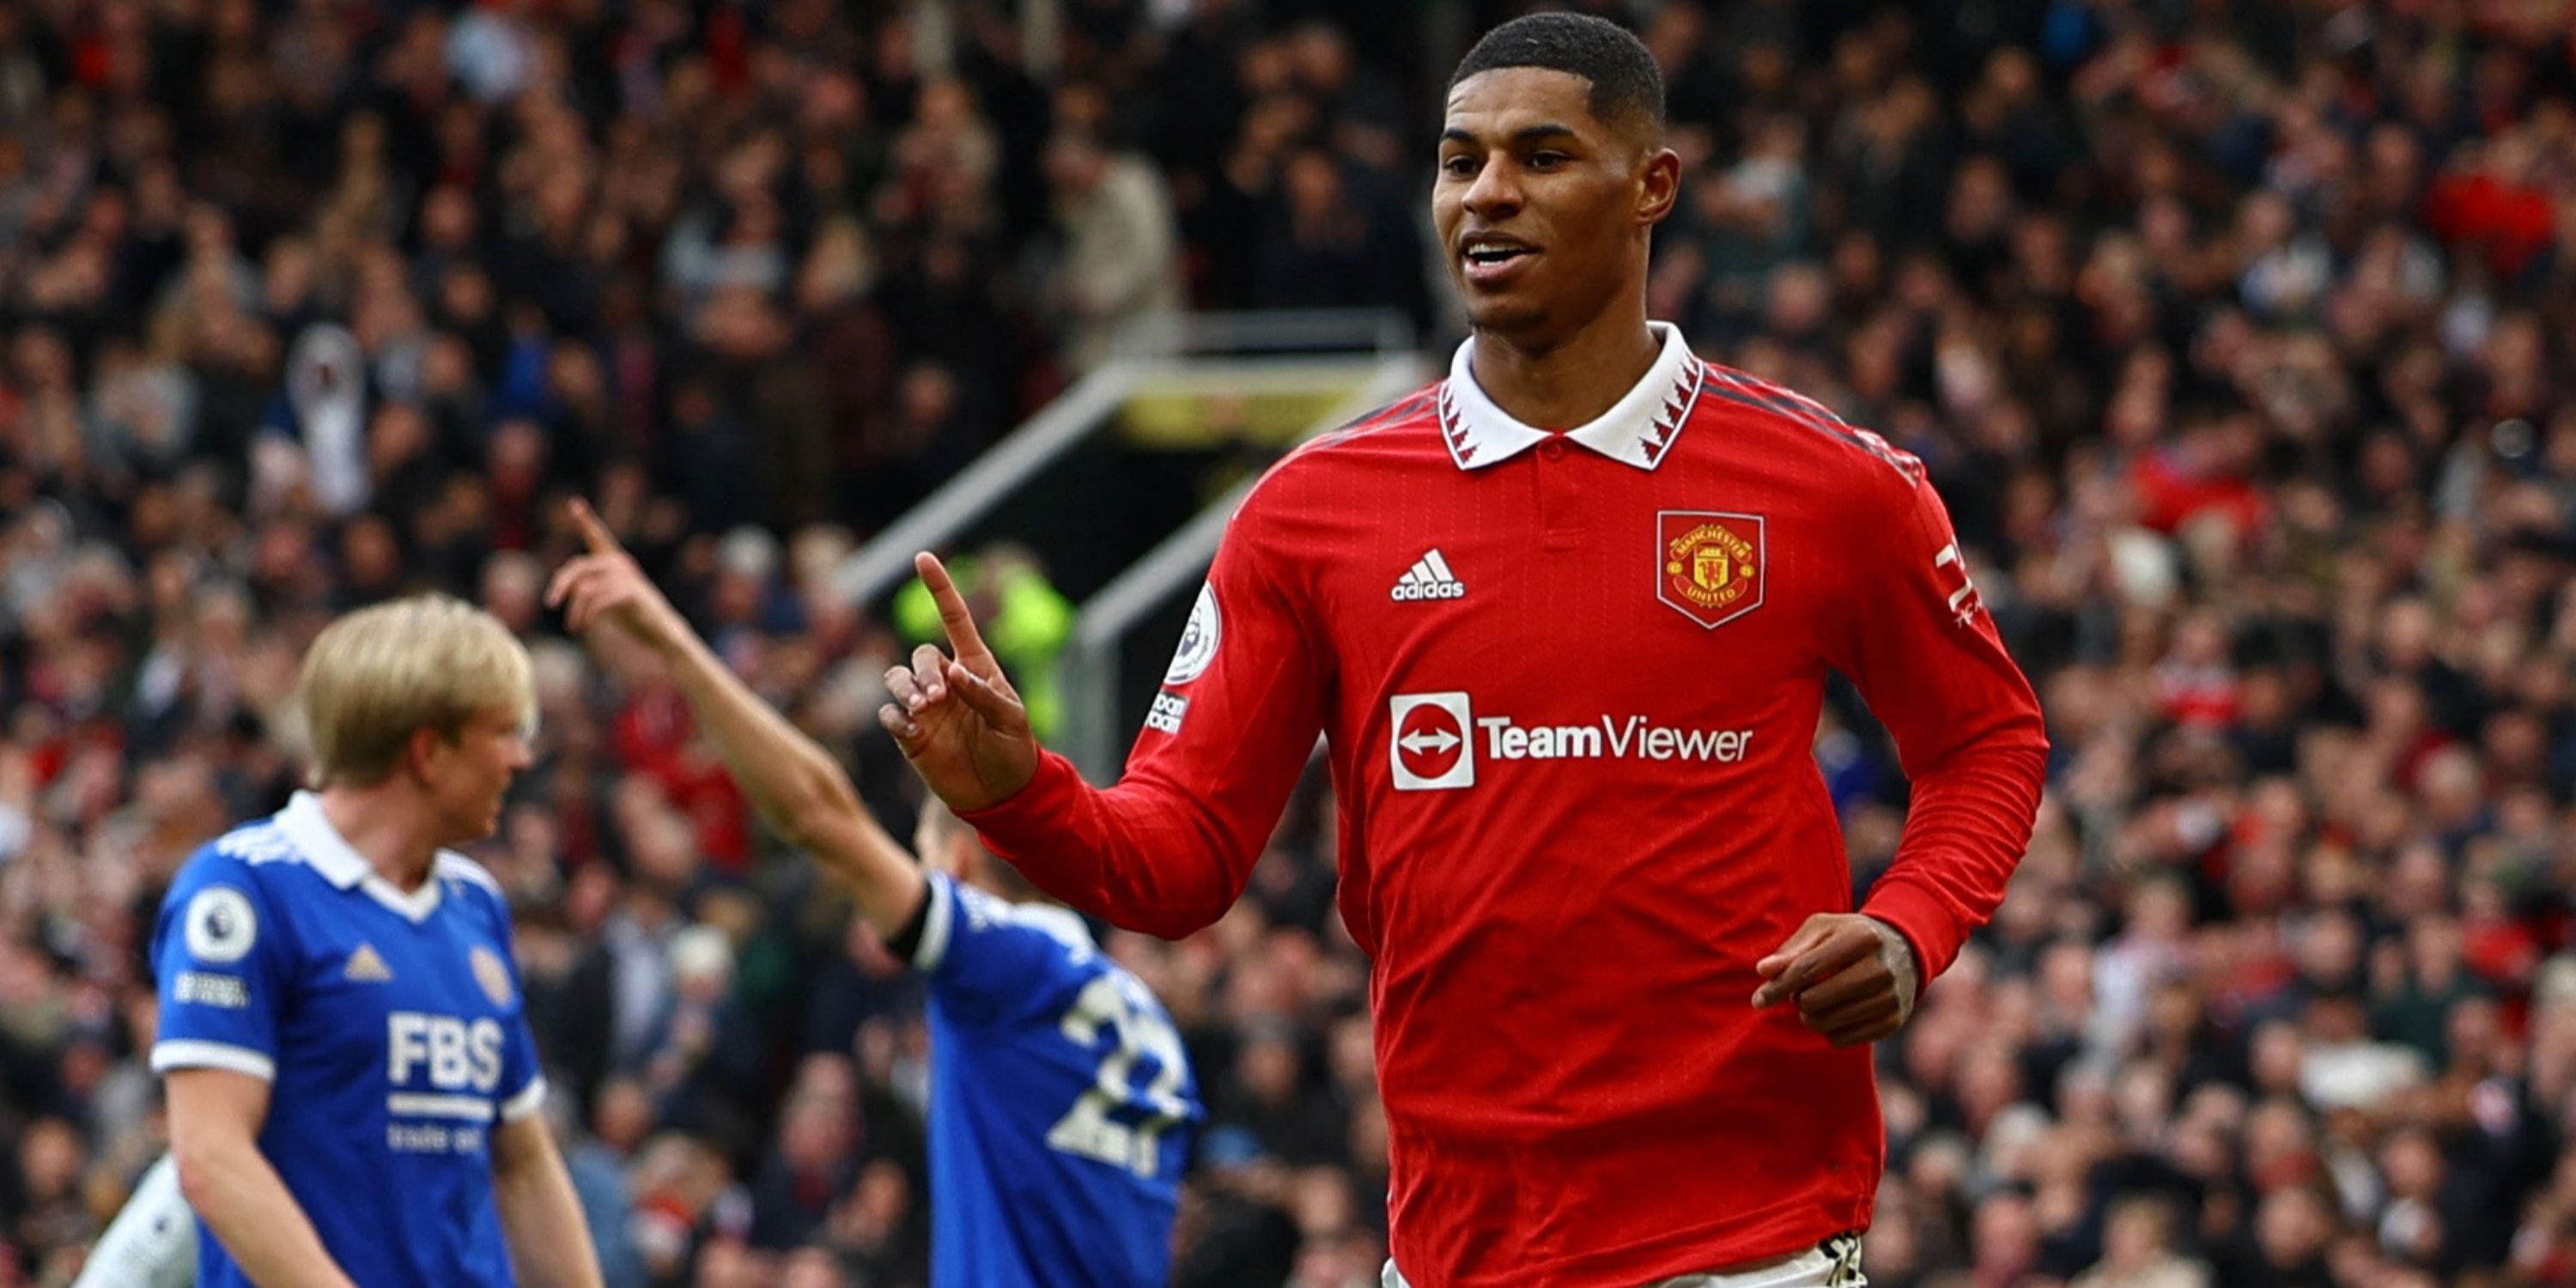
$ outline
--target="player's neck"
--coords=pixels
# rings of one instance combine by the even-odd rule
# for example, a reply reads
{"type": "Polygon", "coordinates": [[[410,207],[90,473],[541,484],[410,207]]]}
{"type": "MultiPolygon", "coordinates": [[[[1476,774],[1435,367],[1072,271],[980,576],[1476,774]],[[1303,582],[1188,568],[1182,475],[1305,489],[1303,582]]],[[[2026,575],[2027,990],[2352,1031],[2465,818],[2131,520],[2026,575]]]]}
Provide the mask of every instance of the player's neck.
{"type": "Polygon", "coordinates": [[[988,865],[999,865],[999,860],[989,859],[963,866],[954,871],[954,879],[1007,903],[1023,906],[1060,907],[1064,906],[1024,880],[1005,874],[995,874],[988,865]]]}
{"type": "Polygon", "coordinates": [[[370,787],[329,786],[318,794],[323,815],[347,844],[367,861],[376,874],[407,894],[429,879],[440,844],[434,826],[396,777],[370,787]]]}
{"type": "Polygon", "coordinates": [[[1476,332],[1471,364],[1476,383],[1499,408],[1522,423],[1536,428],[1560,430],[1582,426],[1598,418],[1625,397],[1653,366],[1662,348],[1649,328],[1641,300],[1634,309],[1615,309],[1552,347],[1532,350],[1490,331],[1476,332]]]}

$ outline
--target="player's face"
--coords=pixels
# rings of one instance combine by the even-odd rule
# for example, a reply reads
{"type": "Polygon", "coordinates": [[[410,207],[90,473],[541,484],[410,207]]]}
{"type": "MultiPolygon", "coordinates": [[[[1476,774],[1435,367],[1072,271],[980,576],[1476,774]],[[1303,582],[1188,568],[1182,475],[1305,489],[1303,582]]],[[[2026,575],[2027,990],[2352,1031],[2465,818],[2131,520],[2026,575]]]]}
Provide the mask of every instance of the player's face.
{"type": "Polygon", "coordinates": [[[915,850],[925,871],[941,873],[961,882],[976,884],[976,875],[969,861],[968,847],[961,836],[949,829],[963,825],[938,826],[926,815],[917,826],[914,839],[915,850]]]}
{"type": "Polygon", "coordinates": [[[915,853],[925,871],[954,875],[953,866],[948,860],[940,832],[926,812],[917,823],[913,838],[915,853]]]}
{"type": "Polygon", "coordinates": [[[474,717],[451,739],[433,739],[434,747],[424,761],[424,780],[450,845],[481,839],[497,830],[505,794],[517,775],[533,762],[529,739],[515,711],[493,710],[474,717]]]}
{"type": "Polygon", "coordinates": [[[1669,208],[1679,163],[1591,113],[1589,80],[1544,68],[1509,68],[1479,73],[1460,82],[1449,94],[1433,198],[1435,222],[1449,270],[1476,328],[1532,348],[1552,348],[1625,292],[1642,289],[1642,234],[1669,208]]]}

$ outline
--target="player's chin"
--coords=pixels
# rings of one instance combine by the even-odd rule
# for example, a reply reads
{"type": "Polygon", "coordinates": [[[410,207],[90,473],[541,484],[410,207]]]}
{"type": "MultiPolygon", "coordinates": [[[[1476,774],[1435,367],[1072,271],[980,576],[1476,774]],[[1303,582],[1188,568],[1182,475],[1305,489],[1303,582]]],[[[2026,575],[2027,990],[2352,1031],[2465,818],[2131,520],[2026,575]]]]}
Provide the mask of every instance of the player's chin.
{"type": "Polygon", "coordinates": [[[479,844],[497,835],[500,829],[497,813],[490,815],[477,814],[469,818],[460,818],[449,827],[448,833],[440,842],[441,848],[460,848],[479,844]]]}
{"type": "Polygon", "coordinates": [[[458,830],[467,833],[458,839],[457,844],[468,844],[488,839],[499,832],[506,803],[506,795],[496,795],[487,804],[473,812],[470,820],[466,820],[458,830]]]}
{"type": "Polygon", "coordinates": [[[1461,294],[1469,321],[1476,330],[1510,339],[1544,330],[1549,313],[1527,290],[1510,288],[1480,289],[1462,284],[1461,294]]]}

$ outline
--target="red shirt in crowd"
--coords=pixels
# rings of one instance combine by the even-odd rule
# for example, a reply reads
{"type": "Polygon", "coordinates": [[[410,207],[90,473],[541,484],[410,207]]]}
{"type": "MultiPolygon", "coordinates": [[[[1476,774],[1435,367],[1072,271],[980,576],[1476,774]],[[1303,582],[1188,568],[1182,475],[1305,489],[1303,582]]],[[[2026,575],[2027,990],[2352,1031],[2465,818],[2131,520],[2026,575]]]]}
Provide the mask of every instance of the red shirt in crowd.
{"type": "Polygon", "coordinates": [[[1788,1006],[1755,1011],[1756,965],[1814,913],[1849,910],[1853,883],[1831,802],[1810,750],[1829,670],[1848,675],[1895,736],[1914,794],[1902,848],[1864,907],[1912,942],[1928,982],[1998,904],[2034,824],[2046,749],[2040,712],[1962,567],[1945,512],[1918,462],[1796,394],[1696,359],[1674,329],[1658,326],[1661,358],[1623,400],[1594,423],[1559,434],[1516,423],[1477,388],[1463,347],[1448,379],[1363,422],[1304,446],[1272,470],[1235,516],[1122,783],[1100,791],[1051,754],[1027,789],[972,818],[992,846],[1048,891],[1112,922],[1175,937],[1211,924],[1237,899],[1321,731],[1342,809],[1340,910],[1372,969],[1380,1089],[1390,1125],[1393,1260],[1415,1288],[1626,1285],[1777,1257],[1867,1224],[1885,1150],[1869,1049],[1835,1050],[1788,1006]]]}

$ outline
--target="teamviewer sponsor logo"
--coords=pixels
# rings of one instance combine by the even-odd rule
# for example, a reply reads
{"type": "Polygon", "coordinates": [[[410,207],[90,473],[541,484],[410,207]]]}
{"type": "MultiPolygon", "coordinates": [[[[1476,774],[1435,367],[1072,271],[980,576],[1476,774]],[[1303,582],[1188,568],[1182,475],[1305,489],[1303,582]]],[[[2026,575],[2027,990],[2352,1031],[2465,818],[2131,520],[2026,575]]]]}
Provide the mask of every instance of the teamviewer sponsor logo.
{"type": "Polygon", "coordinates": [[[1740,762],[1749,751],[1752,731],[1692,729],[1658,725],[1638,714],[1619,720],[1606,715],[1591,724],[1522,726],[1508,717],[1491,717],[1475,722],[1485,737],[1485,755],[1500,760],[1602,759],[1682,760],[1732,764],[1740,762]]]}
{"type": "Polygon", "coordinates": [[[1735,765],[1749,758],[1754,730],[1692,728],[1659,724],[1643,714],[1602,715],[1587,723],[1524,723],[1509,715],[1474,716],[1469,695],[1461,691],[1392,697],[1390,763],[1397,790],[1436,790],[1474,786],[1477,759],[1494,761],[1615,760],[1735,765]]]}
{"type": "Polygon", "coordinates": [[[1391,705],[1391,763],[1394,787],[1399,790],[1438,790],[1471,787],[1475,782],[1473,749],[1467,741],[1473,726],[1469,696],[1462,691],[1394,696],[1391,705]]]}

